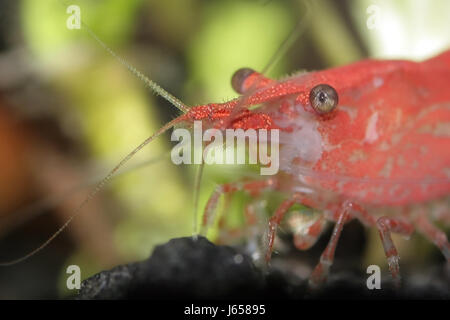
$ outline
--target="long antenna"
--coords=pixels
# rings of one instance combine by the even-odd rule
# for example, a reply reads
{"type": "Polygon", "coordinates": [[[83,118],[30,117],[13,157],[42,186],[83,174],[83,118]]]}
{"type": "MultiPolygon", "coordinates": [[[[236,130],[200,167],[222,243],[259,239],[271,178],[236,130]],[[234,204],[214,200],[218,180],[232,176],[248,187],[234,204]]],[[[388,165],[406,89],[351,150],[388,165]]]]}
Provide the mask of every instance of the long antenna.
{"type": "MultiPolygon", "coordinates": [[[[143,82],[149,88],[156,94],[162,96],[162,97],[184,113],[188,112],[188,107],[178,99],[139,71],[133,66],[120,56],[117,54],[98,37],[90,28],[85,22],[81,20],[80,24],[85,31],[101,46],[113,57],[120,63],[124,66],[135,76],[143,82]]],[[[62,6],[67,7],[68,3],[63,0],[59,0],[59,2],[62,6]]]]}
{"type": "MultiPolygon", "coordinates": [[[[0,238],[3,237],[13,230],[26,223],[32,219],[47,212],[50,208],[54,207],[70,196],[77,192],[83,191],[96,185],[104,176],[103,173],[99,178],[99,176],[72,187],[56,195],[52,195],[42,200],[35,202],[16,211],[10,215],[14,218],[0,217],[0,238]]],[[[123,170],[117,172],[113,177],[114,178],[136,170],[141,169],[149,165],[162,160],[170,155],[170,151],[157,157],[151,158],[130,166],[123,170]]]]}
{"type": "MultiPolygon", "coordinates": [[[[132,157],[144,147],[156,138],[183,120],[181,116],[166,124],[154,134],[146,139],[137,147],[121,160],[119,164],[114,167],[95,187],[65,223],[50,237],[41,245],[29,253],[17,259],[11,261],[0,263],[0,267],[14,265],[25,260],[39,252],[54,240],[60,233],[64,231],[71,222],[92,199],[98,192],[102,190],[105,185],[125,163],[129,161],[132,157]]],[[[147,87],[157,94],[160,95],[169,102],[184,113],[185,113],[189,110],[183,103],[139,71],[116,53],[110,48],[83,22],[80,22],[84,30],[112,56],[130,71],[134,75],[139,79],[144,82],[147,87]]],[[[60,4],[64,5],[64,1],[60,0],[60,4]]]]}
{"type": "Polygon", "coordinates": [[[98,37],[83,21],[82,24],[83,27],[92,38],[104,48],[107,52],[124,66],[134,75],[139,79],[144,82],[145,85],[158,95],[162,96],[166,100],[184,113],[188,112],[188,107],[186,106],[178,99],[139,71],[133,66],[120,56],[118,55],[109,47],[101,40],[98,37]]]}
{"type": "Polygon", "coordinates": [[[43,249],[57,237],[72,221],[90,201],[104,186],[124,164],[130,160],[133,156],[149,143],[162,134],[173,127],[181,121],[182,121],[182,118],[178,117],[165,125],[154,134],[145,140],[125,157],[109,172],[105,178],[103,178],[89,194],[86,198],[75,211],[73,215],[50,237],[41,245],[29,253],[22,257],[11,261],[0,263],[0,267],[5,266],[9,266],[14,265],[23,261],[34,255],[39,252],[43,249]]]}

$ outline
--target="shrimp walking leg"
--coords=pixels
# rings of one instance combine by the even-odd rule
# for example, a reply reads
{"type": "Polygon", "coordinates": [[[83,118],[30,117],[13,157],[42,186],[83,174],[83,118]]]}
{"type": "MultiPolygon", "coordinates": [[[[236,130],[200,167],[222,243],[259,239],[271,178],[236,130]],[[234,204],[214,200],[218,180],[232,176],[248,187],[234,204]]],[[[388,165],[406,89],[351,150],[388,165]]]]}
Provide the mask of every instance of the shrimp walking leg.
{"type": "Polygon", "coordinates": [[[354,218],[358,219],[363,225],[370,227],[376,225],[376,221],[374,217],[367,212],[363,207],[358,204],[351,201],[344,201],[342,204],[338,205],[338,209],[334,210],[333,214],[327,219],[329,220],[336,221],[332,235],[328,244],[321,256],[318,264],[313,271],[310,277],[309,284],[310,288],[316,288],[326,281],[329,271],[334,261],[334,256],[338,241],[344,225],[346,223],[354,218]]]}
{"type": "Polygon", "coordinates": [[[308,205],[312,207],[316,207],[315,206],[311,199],[305,197],[305,195],[297,193],[291,197],[283,201],[276,210],[273,216],[270,218],[265,241],[267,246],[265,259],[268,263],[270,260],[272,251],[277,229],[282,220],[284,216],[293,205],[296,204],[308,205]]]}
{"type": "Polygon", "coordinates": [[[320,260],[315,268],[312,273],[309,280],[309,285],[311,288],[315,288],[319,286],[326,281],[330,268],[334,260],[334,256],[338,241],[340,237],[344,224],[348,221],[350,217],[349,213],[352,207],[347,204],[349,203],[344,203],[341,207],[338,214],[338,218],[334,227],[333,233],[327,246],[321,255],[320,260]]]}
{"type": "Polygon", "coordinates": [[[260,180],[243,183],[239,182],[225,184],[217,186],[215,190],[211,195],[205,207],[203,218],[201,233],[203,234],[210,226],[214,220],[215,213],[217,208],[218,202],[221,196],[225,194],[231,194],[237,191],[245,191],[253,195],[257,195],[259,193],[263,190],[267,189],[274,190],[277,188],[277,181],[275,177],[272,177],[265,180],[260,180]]]}
{"type": "Polygon", "coordinates": [[[284,200],[275,212],[274,216],[270,217],[269,224],[266,236],[267,247],[265,260],[268,262],[270,261],[272,251],[275,237],[277,228],[285,214],[297,201],[291,198],[284,200]]]}
{"type": "MultiPolygon", "coordinates": [[[[359,205],[351,202],[352,211],[351,215],[367,226],[376,226],[379,232],[392,277],[396,286],[399,287],[401,282],[399,270],[399,255],[391,237],[391,232],[398,233],[409,237],[414,231],[414,226],[403,219],[391,218],[385,216],[381,217],[377,220],[359,205]]],[[[434,227],[427,222],[430,228],[435,228],[434,227]]],[[[432,232],[428,229],[430,236],[432,232]]]]}
{"type": "Polygon", "coordinates": [[[379,231],[379,232],[388,262],[389,269],[391,273],[395,285],[399,288],[401,282],[399,270],[399,256],[396,248],[392,240],[391,236],[391,232],[399,233],[404,235],[409,236],[413,233],[414,229],[413,225],[403,220],[383,216],[377,220],[376,225],[379,231]]]}

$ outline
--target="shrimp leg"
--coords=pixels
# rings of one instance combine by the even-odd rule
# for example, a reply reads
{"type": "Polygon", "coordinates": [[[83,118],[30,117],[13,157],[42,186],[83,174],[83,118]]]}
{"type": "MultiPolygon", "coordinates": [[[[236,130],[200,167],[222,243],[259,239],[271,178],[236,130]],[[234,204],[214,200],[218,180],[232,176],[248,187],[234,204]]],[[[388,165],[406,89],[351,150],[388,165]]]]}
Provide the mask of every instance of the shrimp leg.
{"type": "MultiPolygon", "coordinates": [[[[313,199],[311,195],[297,192],[287,199],[282,202],[276,210],[273,216],[270,218],[265,240],[266,246],[267,244],[265,262],[270,261],[277,228],[281,222],[284,216],[294,204],[299,204],[308,206],[312,208],[317,208],[317,197],[313,199]]],[[[312,246],[320,235],[326,225],[322,219],[318,219],[314,224],[309,227],[306,234],[294,236],[294,245],[301,250],[304,250],[312,246]]]]}
{"type": "Polygon", "coordinates": [[[398,265],[399,256],[390,236],[391,231],[409,236],[414,231],[414,227],[405,221],[393,218],[381,217],[377,221],[360,206],[358,204],[348,201],[342,204],[341,209],[337,212],[337,216],[332,218],[337,218],[335,226],[329,243],[320,258],[319,264],[315,268],[311,274],[309,284],[312,288],[317,287],[326,280],[330,268],[333,262],[335,250],[344,224],[353,218],[357,219],[366,226],[376,225],[379,230],[380,235],[388,262],[390,271],[397,287],[400,285],[399,264],[398,265]]]}
{"type": "Polygon", "coordinates": [[[390,218],[385,216],[381,217],[377,220],[359,205],[354,203],[348,203],[352,209],[351,215],[356,218],[362,223],[367,226],[376,226],[378,229],[388,263],[390,271],[396,287],[399,287],[401,282],[399,271],[399,255],[391,237],[391,232],[398,233],[409,237],[414,232],[414,226],[410,223],[402,219],[390,218]]]}
{"type": "Polygon", "coordinates": [[[215,190],[211,195],[205,207],[203,218],[201,234],[203,234],[211,225],[214,220],[215,213],[217,208],[218,202],[220,198],[223,194],[231,194],[237,191],[241,191],[243,190],[253,195],[257,195],[259,193],[263,190],[268,189],[273,190],[277,189],[278,185],[277,179],[274,176],[265,180],[259,180],[243,183],[239,182],[223,184],[217,186],[215,190]]]}
{"type": "MultiPolygon", "coordinates": [[[[351,209],[351,217],[357,219],[366,226],[376,226],[378,229],[388,263],[391,274],[395,284],[398,288],[400,285],[399,262],[399,255],[391,237],[391,232],[399,233],[408,236],[412,234],[414,230],[414,226],[402,219],[391,218],[384,216],[375,221],[375,218],[369,214],[366,210],[357,204],[352,202],[346,202],[342,207],[351,209]]],[[[327,248],[322,255],[327,263],[331,262],[327,258],[328,247],[327,248]]],[[[339,217],[332,236],[337,232],[336,227],[339,227],[339,217]]],[[[329,246],[332,245],[333,237],[331,238],[329,246]]],[[[319,263],[317,268],[321,268],[319,263]]],[[[313,274],[316,272],[316,269],[313,274]]]]}
{"type": "MultiPolygon", "coordinates": [[[[354,210],[362,211],[355,216],[367,223],[371,223],[371,216],[366,214],[363,210],[349,201],[346,201],[339,205],[338,206],[339,208],[334,216],[328,218],[331,220],[335,220],[336,222],[330,241],[321,256],[320,261],[311,274],[309,284],[312,287],[317,287],[326,280],[330,268],[333,263],[335,250],[344,224],[351,219],[350,212],[354,210]]],[[[266,260],[269,261],[270,259],[272,249],[277,226],[278,226],[286,212],[296,203],[306,204],[307,201],[309,206],[316,207],[309,197],[309,200],[299,194],[295,194],[292,198],[287,199],[279,206],[274,215],[270,220],[267,239],[268,243],[268,248],[266,256],[266,260]]],[[[319,223],[315,226],[320,230],[311,229],[309,235],[315,241],[325,226],[323,223],[319,223]]]]}
{"type": "Polygon", "coordinates": [[[331,265],[333,264],[335,251],[344,225],[347,222],[351,219],[349,214],[352,208],[351,204],[348,202],[344,202],[339,210],[337,215],[338,217],[331,237],[329,242],[327,246],[321,255],[319,262],[313,271],[310,276],[309,283],[310,288],[316,288],[326,281],[331,265]]]}
{"type": "Polygon", "coordinates": [[[394,232],[409,236],[413,233],[414,229],[413,225],[403,220],[383,216],[378,219],[376,223],[388,262],[389,268],[394,281],[395,287],[400,287],[401,281],[399,271],[399,256],[396,248],[392,240],[391,236],[391,232],[394,232]]]}

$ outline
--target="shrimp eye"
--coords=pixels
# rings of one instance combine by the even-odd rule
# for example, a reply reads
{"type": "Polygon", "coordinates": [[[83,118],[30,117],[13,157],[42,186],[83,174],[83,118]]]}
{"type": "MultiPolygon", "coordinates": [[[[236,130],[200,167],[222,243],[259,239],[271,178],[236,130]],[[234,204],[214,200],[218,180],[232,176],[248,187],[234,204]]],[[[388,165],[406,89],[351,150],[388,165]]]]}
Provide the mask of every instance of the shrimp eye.
{"type": "Polygon", "coordinates": [[[233,75],[231,81],[232,87],[237,93],[241,94],[245,92],[244,84],[246,80],[249,76],[255,72],[253,69],[247,68],[241,68],[236,71],[233,75]]]}
{"type": "Polygon", "coordinates": [[[312,107],[317,113],[322,114],[328,113],[335,109],[338,103],[338,94],[334,88],[326,84],[320,84],[312,88],[310,92],[309,99],[312,107]]]}

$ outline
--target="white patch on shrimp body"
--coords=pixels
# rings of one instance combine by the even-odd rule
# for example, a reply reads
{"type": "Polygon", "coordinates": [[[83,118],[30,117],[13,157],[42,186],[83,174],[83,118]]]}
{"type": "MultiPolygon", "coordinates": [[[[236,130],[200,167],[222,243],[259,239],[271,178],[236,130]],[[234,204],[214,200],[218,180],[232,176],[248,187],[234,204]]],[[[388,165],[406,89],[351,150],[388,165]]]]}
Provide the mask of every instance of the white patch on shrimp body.
{"type": "Polygon", "coordinates": [[[280,143],[282,147],[280,151],[280,166],[283,171],[294,173],[296,170],[292,163],[295,158],[299,158],[308,164],[313,165],[321,158],[323,150],[323,140],[321,135],[318,130],[318,124],[314,116],[306,112],[302,112],[298,118],[283,121],[278,125],[283,126],[295,125],[293,132],[280,132],[280,143]]]}
{"type": "Polygon", "coordinates": [[[371,116],[368,121],[368,123],[366,129],[364,141],[368,143],[372,143],[376,141],[377,140],[379,136],[377,130],[378,112],[374,112],[371,116]]]}

